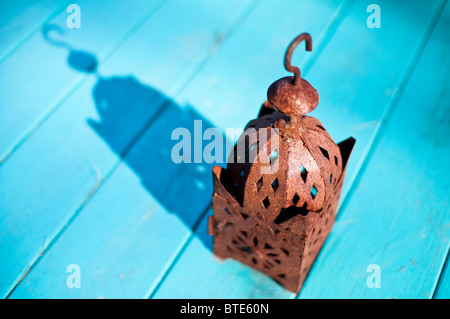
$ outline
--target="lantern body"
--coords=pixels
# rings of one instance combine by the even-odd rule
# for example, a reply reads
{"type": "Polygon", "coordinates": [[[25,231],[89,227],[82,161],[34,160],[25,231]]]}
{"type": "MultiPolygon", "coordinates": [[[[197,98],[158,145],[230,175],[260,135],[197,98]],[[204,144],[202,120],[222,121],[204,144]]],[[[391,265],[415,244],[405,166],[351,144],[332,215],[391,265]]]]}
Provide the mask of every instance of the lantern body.
{"type": "MultiPolygon", "coordinates": [[[[287,150],[282,148],[283,142],[279,143],[278,160],[278,170],[273,174],[263,174],[253,178],[250,167],[257,172],[258,163],[246,161],[238,164],[236,159],[229,159],[227,169],[215,166],[213,170],[214,191],[213,196],[213,214],[209,221],[209,232],[214,238],[213,252],[220,258],[233,258],[268,275],[289,290],[298,293],[310,269],[331,229],[336,217],[336,212],[345,174],[346,165],[355,141],[352,137],[336,145],[341,163],[339,174],[335,173],[336,179],[331,178],[331,192],[327,191],[322,205],[316,206],[312,200],[310,209],[306,208],[311,199],[310,193],[286,188],[286,178],[281,177],[292,175],[286,162],[282,160],[287,150]],[[264,203],[264,198],[268,198],[268,202],[264,203]],[[277,178],[277,185],[272,184],[277,178]],[[262,182],[258,183],[262,177],[262,182]]],[[[259,124],[263,126],[271,126],[284,117],[278,112],[263,106],[259,124]]],[[[298,180],[306,189],[310,190],[311,184],[307,178],[320,180],[321,176],[312,176],[310,171],[304,181],[301,170],[296,170],[298,180]]],[[[235,151],[240,143],[245,143],[245,139],[240,139],[235,147],[235,151]]],[[[251,145],[247,145],[246,154],[251,145]]],[[[313,123],[321,126],[319,121],[313,123]]],[[[334,163],[334,155],[330,158],[334,163]]],[[[254,124],[254,120],[247,127],[254,124]]]]}
{"type": "Polygon", "coordinates": [[[312,41],[309,34],[303,33],[293,40],[286,51],[285,60],[285,69],[294,73],[295,77],[284,77],[274,82],[268,89],[268,99],[261,108],[258,118],[249,122],[229,157],[226,170],[216,165],[213,169],[213,215],[209,220],[209,234],[214,236],[214,253],[221,258],[233,258],[268,275],[291,291],[298,293],[313,263],[332,228],[335,218],[344,179],[347,162],[355,142],[352,137],[338,144],[334,142],[319,120],[306,115],[318,105],[319,96],[316,90],[305,80],[300,77],[300,70],[290,64],[290,58],[295,47],[302,41],[306,41],[306,51],[312,51],[312,41]]]}

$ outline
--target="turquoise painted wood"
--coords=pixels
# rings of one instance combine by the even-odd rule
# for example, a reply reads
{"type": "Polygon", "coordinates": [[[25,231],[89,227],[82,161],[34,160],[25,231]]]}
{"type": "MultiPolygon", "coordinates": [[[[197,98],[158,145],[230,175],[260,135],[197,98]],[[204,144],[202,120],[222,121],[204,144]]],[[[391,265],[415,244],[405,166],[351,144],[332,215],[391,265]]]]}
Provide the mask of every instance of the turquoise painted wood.
{"type": "MultiPolygon", "coordinates": [[[[132,77],[114,77],[104,78],[94,74],[77,89],[75,94],[68,96],[63,104],[17,150],[0,168],[1,194],[9,194],[1,201],[2,223],[0,230],[3,239],[2,256],[8,256],[8,262],[1,262],[1,293],[6,296],[20,279],[36,261],[69,222],[76,217],[86,202],[120,162],[118,155],[124,155],[127,150],[127,144],[133,143],[135,138],[167,99],[162,93],[132,77]],[[119,122],[121,120],[128,121],[127,131],[119,122]],[[34,162],[36,152],[40,154],[38,162],[34,162]],[[104,141],[102,134],[112,139],[104,141]],[[18,240],[20,244],[20,250],[15,244],[18,240]]],[[[209,29],[210,38],[202,37],[192,44],[192,52],[206,51],[213,41],[212,36],[218,34],[244,3],[237,1],[231,4],[228,0],[226,7],[213,19],[206,19],[196,25],[196,29],[186,28],[203,13],[195,6],[185,6],[183,20],[178,19],[171,30],[174,35],[168,38],[175,39],[175,35],[182,35],[184,30],[189,30],[189,34],[202,33],[209,29]]],[[[149,27],[144,24],[141,29],[141,40],[145,41],[160,30],[167,27],[172,10],[184,5],[182,1],[178,1],[158,12],[166,17],[149,27]]],[[[191,66],[181,57],[191,54],[187,48],[178,48],[178,57],[173,55],[169,57],[179,61],[178,67],[171,70],[173,78],[191,66]]],[[[167,56],[164,51],[152,58],[161,61],[167,56]]],[[[159,77],[156,71],[152,76],[159,77]]],[[[151,58],[147,53],[145,58],[151,58]]]]}
{"type": "MultiPolygon", "coordinates": [[[[304,298],[320,297],[325,298],[432,298],[449,247],[450,231],[450,213],[449,209],[450,183],[448,168],[449,136],[449,112],[450,98],[448,88],[450,60],[447,53],[450,42],[447,35],[449,29],[450,5],[447,4],[427,43],[425,48],[412,74],[408,77],[406,86],[380,129],[379,135],[349,197],[318,260],[300,296],[304,298]],[[379,265],[381,272],[381,289],[367,287],[368,267],[372,264],[379,265]]],[[[447,295],[450,288],[443,280],[441,285],[442,293],[447,295]]]]}
{"type": "MultiPolygon", "coordinates": [[[[182,167],[178,165],[171,165],[170,149],[167,145],[172,131],[178,127],[188,127],[192,133],[193,120],[200,117],[189,111],[189,107],[183,107],[167,101],[163,112],[135,144],[132,149],[124,154],[124,161],[141,179],[142,185],[152,194],[171,212],[176,214],[186,225],[193,227],[204,211],[210,204],[212,191],[211,184],[211,165],[186,165],[182,167]],[[163,175],[154,175],[159,166],[164,168],[163,175]],[[173,178],[182,181],[182,183],[173,183],[173,178]],[[154,152],[148,150],[154,148],[154,152]]],[[[91,124],[97,132],[118,154],[124,153],[122,138],[118,133],[124,131],[119,128],[127,117],[133,121],[132,126],[136,125],[136,119],[125,114],[130,108],[125,109],[113,102],[111,97],[105,102],[108,106],[105,112],[100,112],[100,120],[91,124]],[[115,127],[115,132],[110,128],[115,127]]],[[[100,69],[101,74],[109,74],[105,70],[115,67],[115,61],[133,61],[141,59],[149,59],[153,46],[151,42],[148,46],[144,46],[136,53],[134,45],[123,45],[122,47],[132,48],[134,52],[129,52],[119,49],[100,69]],[[133,59],[125,58],[125,54],[133,54],[133,59]]],[[[24,291],[21,287],[27,287],[34,285],[28,281],[34,277],[42,275],[39,269],[46,269],[48,264],[54,264],[53,258],[45,255],[31,271],[10,297],[21,297],[24,291]]],[[[98,96],[104,91],[112,91],[116,89],[118,78],[111,77],[96,86],[94,94],[97,105],[102,105],[103,98],[98,96]]],[[[148,29],[145,25],[126,41],[142,40],[147,37],[148,29]]],[[[170,8],[168,5],[161,9],[161,13],[168,14],[177,7],[170,8]]],[[[140,78],[151,78],[152,73],[148,73],[141,70],[140,78]]],[[[103,198],[109,201],[113,198],[120,200],[122,195],[117,194],[103,198]]],[[[53,296],[51,292],[42,291],[41,292],[34,291],[42,296],[53,296]]],[[[126,297],[126,290],[119,289],[120,294],[115,296],[126,297]]],[[[166,269],[161,266],[161,276],[155,276],[155,280],[160,278],[166,269]]],[[[323,20],[316,22],[326,25],[327,20],[324,16],[323,20]]],[[[180,245],[184,244],[176,235],[173,240],[178,240],[180,245]]],[[[251,15],[248,19],[258,19],[261,17],[251,15]]],[[[173,45],[171,49],[177,52],[177,46],[173,45]]],[[[149,241],[150,237],[142,237],[142,240],[149,241]]],[[[91,245],[81,242],[83,246],[91,247],[91,245]]],[[[160,21],[167,23],[167,16],[160,21]]],[[[157,21],[158,14],[151,22],[157,21]]],[[[153,241],[159,241],[159,237],[155,237],[153,241]]],[[[97,285],[102,286],[103,282],[99,281],[97,285]]],[[[130,130],[130,125],[123,124],[130,130]]],[[[266,296],[262,290],[261,296],[266,296]]],[[[170,88],[170,81],[166,87],[170,88]]],[[[137,242],[135,246],[142,246],[137,242]]],[[[256,278],[268,279],[260,276],[256,278]]],[[[181,34],[179,29],[176,34],[181,34]]],[[[156,67],[160,63],[154,63],[156,67]]],[[[203,125],[207,129],[205,121],[203,125]]],[[[172,221],[168,220],[169,226],[172,221]]],[[[182,53],[187,54],[184,49],[182,53]]],[[[120,70],[116,72],[121,75],[120,70]]]]}
{"type": "Polygon", "coordinates": [[[121,165],[113,174],[107,183],[97,193],[59,239],[25,278],[10,297],[32,298],[143,298],[152,290],[151,283],[157,281],[161,275],[161,270],[168,268],[180,249],[180,244],[189,236],[190,231],[177,217],[167,212],[141,184],[138,176],[126,165],[121,165]],[[65,269],[72,264],[78,264],[82,272],[81,288],[67,289],[66,281],[68,274],[65,269]],[[142,240],[151,236],[159,240],[142,240]]]}
{"type": "Polygon", "coordinates": [[[11,298],[351,298],[448,298],[450,292],[448,259],[450,222],[448,160],[450,148],[447,142],[449,99],[448,89],[450,5],[444,1],[380,1],[382,29],[369,29],[366,24],[368,1],[203,1],[189,2],[178,0],[124,3],[117,1],[80,1],[83,28],[59,34],[55,26],[65,27],[65,4],[45,0],[40,5],[10,4],[12,13],[4,13],[0,31],[11,30],[0,47],[0,96],[5,103],[0,108],[0,296],[11,298]],[[233,260],[220,261],[212,253],[212,239],[207,234],[207,216],[211,214],[211,163],[176,164],[171,160],[172,132],[181,127],[193,132],[201,119],[202,131],[215,126],[224,133],[227,127],[241,127],[256,114],[270,82],[284,75],[282,58],[286,45],[297,33],[305,31],[312,33],[314,53],[295,52],[294,61],[321,95],[320,105],[312,115],[317,116],[337,141],[352,135],[358,140],[348,168],[344,198],[336,224],[299,296],[290,293],[269,278],[233,260]],[[367,265],[380,265],[381,288],[367,288],[367,265]],[[68,266],[74,264],[81,266],[81,288],[68,288],[68,266]]]}
{"type": "Polygon", "coordinates": [[[7,106],[0,108],[0,117],[2,121],[0,128],[0,163],[6,161],[13,151],[26,140],[38,126],[60,106],[71,92],[77,88],[87,76],[84,72],[80,72],[69,66],[68,61],[70,50],[85,50],[96,55],[98,60],[104,60],[142,19],[146,19],[160,7],[162,1],[150,1],[135,0],[125,3],[100,0],[101,1],[78,1],[82,9],[82,23],[80,29],[67,29],[66,20],[69,14],[60,6],[61,12],[47,23],[30,37],[8,57],[0,62],[0,71],[3,75],[0,80],[0,99],[6,102],[7,106]],[[55,31],[51,31],[50,27],[58,27],[62,35],[55,31]]]}
{"type": "MultiPolygon", "coordinates": [[[[332,132],[339,132],[340,136],[337,140],[344,139],[346,134],[355,136],[359,145],[354,151],[350,163],[356,163],[349,166],[347,174],[349,179],[356,173],[358,167],[357,163],[363,160],[371,146],[372,139],[390,104],[394,94],[409,66],[410,61],[404,59],[404,55],[409,51],[413,52],[420,43],[420,37],[414,38],[418,28],[425,28],[435,21],[432,20],[436,12],[442,8],[440,3],[432,3],[418,2],[417,7],[421,4],[420,13],[414,21],[410,20],[402,21],[406,25],[395,33],[390,32],[395,23],[394,19],[399,9],[397,5],[390,7],[390,3],[383,3],[386,30],[379,30],[383,34],[375,34],[362,23],[365,13],[364,9],[368,4],[363,2],[359,2],[354,5],[346,18],[335,32],[332,40],[326,46],[306,76],[313,83],[320,83],[316,86],[321,93],[320,85],[332,91],[331,97],[328,93],[322,98],[316,113],[318,118],[327,120],[321,122],[332,132]],[[394,51],[389,55],[389,63],[377,65],[378,71],[374,72],[369,67],[358,69],[359,72],[348,73],[348,61],[359,61],[363,65],[367,66],[376,59],[377,51],[369,51],[377,45],[389,47],[394,51]],[[370,86],[365,86],[358,90],[358,103],[353,102],[354,97],[347,94],[350,83],[370,83],[370,86]],[[378,72],[391,73],[391,77],[380,81],[378,72]],[[355,41],[365,36],[367,41],[355,41]],[[343,78],[336,81],[339,73],[343,78]],[[351,40],[355,42],[352,46],[348,45],[351,40]],[[350,35],[355,37],[349,40],[350,35]]],[[[201,268],[189,267],[191,262],[182,262],[174,268],[173,273],[168,276],[168,281],[173,276],[170,286],[176,284],[187,272],[198,281],[207,280],[201,268]]],[[[223,63],[218,63],[211,66],[212,70],[206,74],[215,74],[221,84],[231,90],[231,79],[222,80],[223,63]]],[[[217,117],[216,122],[221,121],[226,115],[218,115],[213,109],[201,108],[207,104],[202,99],[197,102],[204,114],[211,114],[217,117]]],[[[223,296],[232,296],[233,288],[228,289],[222,285],[209,288],[214,291],[219,288],[223,296]]],[[[197,296],[195,292],[178,287],[178,296],[190,297],[197,296]]],[[[213,86],[206,95],[195,91],[189,91],[190,97],[203,99],[205,95],[213,96],[213,86]]],[[[191,259],[201,258],[202,253],[201,249],[193,250],[186,249],[186,253],[192,254],[191,259]]],[[[224,52],[230,54],[240,49],[230,48],[225,44],[222,51],[218,54],[217,59],[224,52]]],[[[203,85],[207,85],[208,81],[201,79],[202,74],[192,82],[194,86],[197,79],[203,85]]],[[[247,109],[236,107],[235,112],[245,113],[247,109]]],[[[210,105],[226,104],[214,99],[210,105]]],[[[329,291],[340,292],[336,287],[331,287],[329,291]]],[[[258,57],[251,51],[249,59],[258,57]]],[[[316,282],[310,283],[314,287],[319,287],[316,282]]],[[[348,192],[348,187],[343,191],[343,196],[348,192]]],[[[354,253],[348,246],[348,254],[354,253]]],[[[246,53],[240,52],[244,59],[246,53]]],[[[356,298],[358,292],[354,291],[356,298]]],[[[246,86],[251,88],[251,83],[246,86]]],[[[252,116],[247,113],[247,118],[252,116]]],[[[210,66],[206,65],[205,70],[210,66]]],[[[165,293],[164,298],[169,294],[165,293]]],[[[228,120],[233,121],[232,117],[228,120]]]]}

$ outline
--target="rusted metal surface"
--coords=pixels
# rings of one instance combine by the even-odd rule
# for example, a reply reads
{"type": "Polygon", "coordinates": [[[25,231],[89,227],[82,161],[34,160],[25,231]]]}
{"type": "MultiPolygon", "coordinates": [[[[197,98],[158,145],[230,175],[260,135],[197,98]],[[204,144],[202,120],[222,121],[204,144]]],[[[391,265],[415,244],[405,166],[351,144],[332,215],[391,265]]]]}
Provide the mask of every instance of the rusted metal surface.
{"type": "Polygon", "coordinates": [[[305,114],[315,108],[318,102],[317,92],[307,81],[300,78],[300,69],[290,66],[290,57],[297,44],[306,40],[306,49],[310,51],[313,47],[309,34],[301,34],[289,45],[285,58],[285,68],[294,72],[295,76],[281,79],[272,84],[268,91],[268,100],[263,104],[258,118],[249,122],[244,133],[238,141],[228,161],[227,170],[217,166],[213,169],[214,182],[213,213],[209,221],[209,231],[214,237],[214,253],[221,258],[231,257],[265,273],[280,283],[288,290],[299,292],[304,281],[333,224],[344,178],[346,165],[355,141],[352,137],[336,145],[321,123],[316,119],[305,114]],[[262,161],[263,155],[268,157],[269,161],[262,161]],[[244,149],[245,153],[239,153],[239,149],[244,149]]]}

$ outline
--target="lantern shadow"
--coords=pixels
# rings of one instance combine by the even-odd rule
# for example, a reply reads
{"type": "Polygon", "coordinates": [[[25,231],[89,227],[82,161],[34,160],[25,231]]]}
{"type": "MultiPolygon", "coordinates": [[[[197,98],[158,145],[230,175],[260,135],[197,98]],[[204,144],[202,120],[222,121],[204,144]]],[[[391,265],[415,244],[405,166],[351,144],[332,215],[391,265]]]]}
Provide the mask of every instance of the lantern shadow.
{"type": "Polygon", "coordinates": [[[159,91],[142,83],[132,76],[122,77],[99,78],[93,90],[93,97],[99,116],[99,120],[88,119],[89,125],[134,172],[140,179],[142,184],[150,194],[156,198],[169,212],[176,214],[183,223],[191,228],[208,249],[212,250],[212,240],[208,234],[204,216],[211,204],[212,192],[212,168],[217,163],[175,163],[172,157],[172,148],[181,141],[172,139],[172,132],[179,128],[187,129],[190,133],[192,161],[194,157],[194,144],[203,138],[194,135],[194,127],[198,128],[199,122],[193,122],[201,120],[201,136],[205,130],[213,127],[211,123],[206,120],[190,106],[182,107],[159,91]]]}
{"type": "MultiPolygon", "coordinates": [[[[212,240],[208,234],[205,215],[211,204],[212,192],[212,167],[217,163],[192,163],[195,142],[200,141],[203,147],[202,137],[205,130],[213,127],[211,123],[205,119],[190,106],[182,107],[161,92],[143,83],[131,76],[121,76],[105,78],[99,76],[92,93],[99,119],[88,119],[88,124],[133,171],[140,179],[142,184],[150,194],[156,198],[169,212],[176,214],[183,223],[191,228],[207,248],[212,250],[212,240]],[[179,128],[185,128],[191,135],[191,163],[175,163],[172,157],[172,149],[180,140],[172,140],[172,132],[179,128]],[[198,128],[201,124],[200,137],[194,135],[194,127],[198,128]]],[[[94,56],[81,51],[71,51],[69,55],[69,65],[77,69],[81,72],[93,72],[94,56]],[[79,66],[87,67],[80,70],[79,66]]],[[[221,132],[222,141],[226,141],[221,132]]],[[[221,160],[224,164],[224,155],[221,160]]]]}
{"type": "Polygon", "coordinates": [[[67,64],[78,72],[97,75],[97,81],[93,88],[92,95],[98,115],[98,119],[87,119],[88,124],[133,171],[140,179],[143,186],[166,210],[175,215],[192,230],[208,249],[212,250],[212,239],[207,233],[206,213],[211,209],[212,199],[212,169],[215,164],[225,163],[225,145],[227,141],[221,131],[216,131],[222,138],[223,151],[218,162],[205,163],[202,155],[200,163],[192,163],[194,159],[194,145],[200,146],[200,153],[209,141],[204,142],[202,138],[205,130],[213,127],[211,123],[204,118],[190,106],[181,106],[160,91],[141,82],[133,76],[121,76],[103,77],[97,73],[98,60],[95,55],[75,48],[66,42],[64,28],[50,24],[43,27],[42,33],[47,42],[68,52],[67,64]],[[172,149],[180,140],[172,140],[172,132],[178,128],[185,128],[191,135],[191,162],[176,163],[172,158],[172,149]],[[194,125],[197,129],[194,136],[194,125]],[[199,122],[201,127],[199,132],[198,127],[199,122]]]}

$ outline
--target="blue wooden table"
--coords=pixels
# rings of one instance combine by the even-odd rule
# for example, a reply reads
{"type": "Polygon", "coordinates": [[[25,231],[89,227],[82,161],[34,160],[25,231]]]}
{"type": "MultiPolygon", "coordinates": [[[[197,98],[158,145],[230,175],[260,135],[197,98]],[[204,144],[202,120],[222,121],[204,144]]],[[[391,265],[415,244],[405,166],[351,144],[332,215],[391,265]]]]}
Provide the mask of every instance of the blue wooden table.
{"type": "Polygon", "coordinates": [[[23,1],[1,1],[0,12],[0,296],[4,298],[450,298],[450,263],[447,259],[450,245],[450,34],[450,4],[443,0],[366,1],[338,0],[316,1],[234,0],[220,1],[198,0],[63,1],[59,0],[23,1]],[[357,141],[347,171],[338,218],[300,294],[296,296],[262,274],[232,260],[220,260],[213,255],[211,239],[207,234],[207,218],[211,213],[212,165],[207,162],[174,164],[170,155],[175,142],[170,136],[177,127],[194,131],[194,120],[201,120],[203,131],[212,126],[221,129],[241,127],[255,117],[271,82],[286,75],[282,63],[284,51],[291,39],[301,32],[309,32],[313,39],[313,53],[295,52],[293,62],[320,94],[320,105],[314,112],[337,142],[353,135],[357,141]],[[373,3],[379,6],[380,27],[370,28],[368,6],[373,3]],[[77,3],[79,11],[68,5],[77,3]]]}

